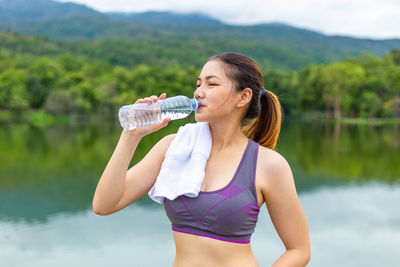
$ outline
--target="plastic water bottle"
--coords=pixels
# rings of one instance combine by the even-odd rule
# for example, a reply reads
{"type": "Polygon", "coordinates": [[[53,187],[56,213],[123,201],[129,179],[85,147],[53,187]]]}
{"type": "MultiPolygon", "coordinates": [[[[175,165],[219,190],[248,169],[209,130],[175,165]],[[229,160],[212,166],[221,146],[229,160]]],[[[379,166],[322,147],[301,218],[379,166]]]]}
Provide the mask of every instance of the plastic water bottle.
{"type": "Polygon", "coordinates": [[[118,116],[122,128],[129,130],[158,123],[168,117],[174,120],[187,117],[191,112],[200,108],[201,104],[199,99],[191,98],[181,95],[164,99],[151,103],[148,102],[144,103],[138,103],[124,106],[120,108],[118,116]]]}

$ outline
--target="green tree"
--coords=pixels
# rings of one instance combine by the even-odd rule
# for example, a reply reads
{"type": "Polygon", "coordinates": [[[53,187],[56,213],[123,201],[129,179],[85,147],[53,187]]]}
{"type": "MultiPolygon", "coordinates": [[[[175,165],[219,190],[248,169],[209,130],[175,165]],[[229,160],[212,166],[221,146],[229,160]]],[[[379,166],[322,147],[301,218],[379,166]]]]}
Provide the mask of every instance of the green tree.
{"type": "Polygon", "coordinates": [[[13,110],[18,111],[24,110],[29,108],[29,95],[26,89],[24,80],[26,75],[26,71],[14,69],[10,69],[0,73],[0,108],[13,110]]]}
{"type": "Polygon", "coordinates": [[[62,75],[62,70],[58,63],[54,60],[47,57],[41,57],[34,61],[29,70],[31,76],[30,82],[34,84],[34,86],[29,88],[28,90],[32,95],[35,99],[30,102],[36,107],[42,107],[44,104],[49,93],[53,90],[58,89],[58,83],[59,79],[62,75]]]}
{"type": "Polygon", "coordinates": [[[400,118],[400,50],[394,50],[389,53],[389,55],[385,58],[387,63],[388,61],[387,68],[387,75],[386,75],[389,86],[390,96],[392,96],[393,100],[393,115],[394,119],[396,119],[400,118]]]}
{"type": "MultiPolygon", "coordinates": [[[[324,68],[325,75],[324,76],[324,85],[322,98],[325,104],[328,108],[332,107],[333,109],[335,119],[339,119],[342,117],[343,101],[344,98],[347,99],[353,95],[355,95],[357,92],[361,83],[365,76],[365,71],[361,65],[349,62],[337,62],[332,64],[328,65],[324,68]]],[[[346,101],[346,108],[351,105],[350,101],[346,101]]]]}
{"type": "Polygon", "coordinates": [[[322,96],[322,91],[324,90],[325,82],[325,77],[326,73],[324,71],[325,65],[310,65],[299,72],[298,85],[296,89],[298,93],[298,98],[301,103],[301,111],[315,111],[323,109],[323,106],[321,102],[322,96]]]}

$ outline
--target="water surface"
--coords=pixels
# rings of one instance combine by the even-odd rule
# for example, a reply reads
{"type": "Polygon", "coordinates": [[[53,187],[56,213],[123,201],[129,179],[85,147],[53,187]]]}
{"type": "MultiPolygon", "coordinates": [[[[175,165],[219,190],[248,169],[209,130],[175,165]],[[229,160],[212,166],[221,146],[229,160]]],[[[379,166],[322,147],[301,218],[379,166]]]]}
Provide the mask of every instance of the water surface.
{"type": "MultiPolygon", "coordinates": [[[[42,129],[23,124],[4,124],[0,126],[0,266],[111,266],[172,266],[175,250],[171,228],[163,207],[146,196],[121,211],[108,216],[100,216],[93,213],[91,203],[97,183],[117,143],[121,130],[118,124],[107,123],[103,125],[54,126],[42,129]]],[[[400,214],[397,207],[400,202],[400,156],[398,126],[357,126],[299,122],[294,120],[286,120],[283,125],[277,149],[287,160],[291,166],[300,200],[307,217],[311,238],[312,258],[308,266],[397,266],[400,246],[400,214]]],[[[251,242],[253,251],[261,266],[270,266],[284,251],[284,246],[272,224],[265,203],[260,212],[257,226],[251,242]]],[[[165,135],[176,132],[181,125],[195,120],[190,116],[185,119],[170,122],[169,126],[142,139],[133,158],[131,166],[143,158],[153,145],[165,135]]]]}

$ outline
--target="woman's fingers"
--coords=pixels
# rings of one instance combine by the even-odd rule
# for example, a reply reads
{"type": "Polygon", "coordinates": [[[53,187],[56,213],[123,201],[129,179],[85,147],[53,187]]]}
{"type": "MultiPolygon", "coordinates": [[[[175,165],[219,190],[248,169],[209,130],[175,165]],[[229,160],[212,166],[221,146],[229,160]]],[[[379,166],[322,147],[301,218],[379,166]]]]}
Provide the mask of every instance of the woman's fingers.
{"type": "Polygon", "coordinates": [[[166,93],[162,93],[159,98],[155,95],[151,95],[153,96],[138,99],[135,103],[135,104],[138,103],[152,103],[162,99],[165,99],[166,97],[166,93]]]}
{"type": "Polygon", "coordinates": [[[149,126],[151,129],[150,133],[151,132],[158,131],[160,129],[166,127],[171,119],[169,118],[165,118],[164,120],[156,124],[149,126]]]}
{"type": "Polygon", "coordinates": [[[159,127],[162,128],[167,126],[170,120],[171,122],[171,119],[170,118],[166,118],[161,122],[159,123],[159,127]]]}

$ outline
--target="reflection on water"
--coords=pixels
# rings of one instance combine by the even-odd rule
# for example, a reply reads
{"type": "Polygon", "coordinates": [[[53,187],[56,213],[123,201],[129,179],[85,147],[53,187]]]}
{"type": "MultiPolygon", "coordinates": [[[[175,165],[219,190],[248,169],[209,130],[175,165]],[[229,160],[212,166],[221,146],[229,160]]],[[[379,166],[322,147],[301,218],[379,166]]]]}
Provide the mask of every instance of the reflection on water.
{"type": "MultiPolygon", "coordinates": [[[[98,267],[119,266],[171,266],[175,255],[175,248],[169,222],[160,204],[152,209],[136,203],[119,212],[105,217],[96,215],[89,209],[74,214],[61,212],[50,216],[46,222],[33,222],[0,220],[0,260],[3,266],[94,266],[98,267]]],[[[308,266],[394,266],[398,259],[398,249],[400,245],[400,215],[397,211],[400,200],[400,187],[391,187],[386,185],[372,183],[364,186],[324,187],[300,195],[300,200],[307,216],[310,230],[312,249],[312,260],[308,266]]],[[[270,266],[284,250],[264,206],[260,211],[259,220],[251,242],[253,251],[261,266],[270,266]]]]}
{"type": "MultiPolygon", "coordinates": [[[[95,215],[91,209],[92,197],[99,178],[118,140],[121,130],[118,124],[67,127],[56,126],[45,129],[40,129],[25,125],[0,125],[0,266],[111,266],[171,266],[175,251],[170,225],[162,207],[146,196],[125,209],[109,216],[95,215]]],[[[308,219],[311,237],[312,259],[309,266],[394,266],[400,242],[400,217],[396,207],[400,200],[400,156],[397,126],[351,126],[323,124],[307,124],[287,120],[283,126],[277,149],[288,161],[293,171],[299,196],[308,219]]],[[[261,266],[269,266],[285,250],[269,218],[265,205],[261,211],[259,221],[252,240],[252,248],[261,266]]],[[[137,163],[157,141],[167,134],[177,132],[179,126],[194,120],[190,115],[187,119],[173,121],[165,128],[144,138],[139,145],[131,165],[137,163]]]]}

